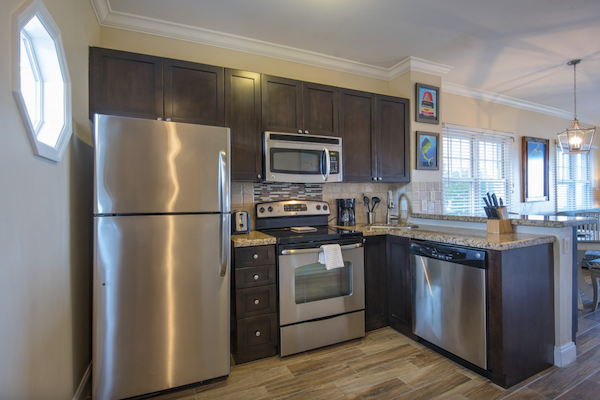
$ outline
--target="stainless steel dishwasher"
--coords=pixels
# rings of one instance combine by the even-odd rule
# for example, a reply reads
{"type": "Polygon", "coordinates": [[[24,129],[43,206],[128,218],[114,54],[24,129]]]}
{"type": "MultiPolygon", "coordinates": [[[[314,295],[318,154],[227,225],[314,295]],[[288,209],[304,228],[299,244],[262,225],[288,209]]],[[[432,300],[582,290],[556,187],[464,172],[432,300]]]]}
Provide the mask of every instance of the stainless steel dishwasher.
{"type": "Polygon", "coordinates": [[[486,254],[484,250],[447,245],[431,242],[414,240],[411,244],[410,250],[413,275],[413,334],[487,371],[486,306],[486,254]]]}

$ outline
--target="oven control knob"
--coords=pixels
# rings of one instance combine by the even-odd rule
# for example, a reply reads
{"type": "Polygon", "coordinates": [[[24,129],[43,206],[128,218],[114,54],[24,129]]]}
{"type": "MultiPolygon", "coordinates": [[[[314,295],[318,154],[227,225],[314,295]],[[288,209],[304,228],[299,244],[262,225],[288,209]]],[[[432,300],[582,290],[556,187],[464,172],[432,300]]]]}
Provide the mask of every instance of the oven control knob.
{"type": "Polygon", "coordinates": [[[259,275],[257,274],[256,273],[253,277],[254,280],[258,280],[259,279],[259,275]]]}
{"type": "Polygon", "coordinates": [[[316,207],[317,210],[320,210],[321,208],[320,204],[319,206],[318,204],[316,207]]]}
{"type": "Polygon", "coordinates": [[[265,208],[264,207],[260,207],[259,210],[260,213],[264,213],[265,212],[265,208]]]}
{"type": "Polygon", "coordinates": [[[328,208],[328,206],[327,205],[323,205],[323,210],[327,210],[328,208]]]}
{"type": "Polygon", "coordinates": [[[258,329],[255,333],[255,336],[258,337],[262,334],[261,333],[258,329]]]}
{"type": "Polygon", "coordinates": [[[269,206],[268,209],[269,212],[272,212],[273,211],[273,207],[271,206],[269,206]]]}
{"type": "Polygon", "coordinates": [[[257,305],[261,302],[257,299],[255,299],[254,302],[255,305],[257,305]]]}

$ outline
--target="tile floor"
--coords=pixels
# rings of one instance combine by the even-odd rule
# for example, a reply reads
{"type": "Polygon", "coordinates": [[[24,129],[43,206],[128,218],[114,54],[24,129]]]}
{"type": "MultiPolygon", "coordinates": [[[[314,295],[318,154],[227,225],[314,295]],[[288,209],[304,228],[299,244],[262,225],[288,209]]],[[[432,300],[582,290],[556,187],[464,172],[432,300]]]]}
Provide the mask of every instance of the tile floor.
{"type": "Polygon", "coordinates": [[[573,400],[600,399],[600,311],[591,312],[591,299],[584,297],[585,310],[579,312],[579,330],[577,338],[578,359],[572,364],[563,368],[553,367],[507,390],[500,387],[398,333],[389,327],[368,333],[364,338],[284,358],[275,357],[233,367],[227,380],[152,398],[154,400],[249,399],[257,400],[266,399],[432,399],[472,400],[481,399],[556,399],[573,400]]]}

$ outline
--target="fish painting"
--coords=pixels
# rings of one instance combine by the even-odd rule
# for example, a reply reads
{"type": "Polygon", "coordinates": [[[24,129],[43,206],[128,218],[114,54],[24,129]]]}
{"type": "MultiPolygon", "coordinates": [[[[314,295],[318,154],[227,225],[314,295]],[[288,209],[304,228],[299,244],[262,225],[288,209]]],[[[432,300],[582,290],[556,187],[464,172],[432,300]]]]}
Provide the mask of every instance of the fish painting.
{"type": "Polygon", "coordinates": [[[435,157],[435,153],[430,157],[427,156],[428,151],[432,148],[432,144],[430,140],[426,138],[422,141],[421,146],[421,154],[428,164],[428,166],[432,166],[432,161],[435,157]]]}

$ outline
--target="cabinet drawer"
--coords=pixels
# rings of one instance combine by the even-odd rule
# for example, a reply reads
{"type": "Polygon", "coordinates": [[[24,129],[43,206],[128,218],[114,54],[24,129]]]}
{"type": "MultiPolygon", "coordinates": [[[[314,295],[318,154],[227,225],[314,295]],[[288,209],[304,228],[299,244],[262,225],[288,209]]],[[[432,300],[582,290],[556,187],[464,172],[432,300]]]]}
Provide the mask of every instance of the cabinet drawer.
{"type": "Polygon", "coordinates": [[[236,310],[238,319],[276,312],[276,285],[268,285],[255,288],[240,289],[236,291],[236,310]]]}
{"type": "Polygon", "coordinates": [[[238,335],[238,350],[245,351],[272,343],[275,347],[278,341],[277,332],[277,321],[276,314],[266,314],[268,315],[246,318],[237,321],[238,335]]]}
{"type": "Polygon", "coordinates": [[[268,245],[270,246],[259,246],[235,249],[235,266],[236,268],[253,266],[258,265],[275,264],[275,246],[268,245]]]}
{"type": "Polygon", "coordinates": [[[235,285],[236,289],[240,289],[260,286],[274,284],[276,283],[276,270],[275,265],[268,265],[264,266],[254,267],[239,268],[235,270],[235,285]]]}

